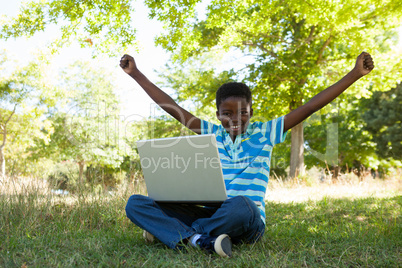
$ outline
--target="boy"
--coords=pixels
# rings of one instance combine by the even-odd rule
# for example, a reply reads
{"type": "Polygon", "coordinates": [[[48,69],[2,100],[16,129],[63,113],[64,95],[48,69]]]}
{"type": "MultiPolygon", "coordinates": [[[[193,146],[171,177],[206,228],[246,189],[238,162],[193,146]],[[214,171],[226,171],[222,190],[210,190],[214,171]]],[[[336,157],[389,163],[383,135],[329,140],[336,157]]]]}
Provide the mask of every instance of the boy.
{"type": "Polygon", "coordinates": [[[120,59],[120,67],[135,80],[158,105],[177,120],[197,134],[207,134],[212,133],[216,135],[221,163],[228,195],[228,199],[219,208],[204,207],[186,204],[178,205],[170,205],[157,203],[148,197],[139,195],[131,196],[126,207],[127,217],[135,224],[145,230],[144,234],[149,238],[155,237],[171,248],[180,248],[180,242],[202,248],[210,252],[215,252],[221,256],[230,257],[232,253],[232,243],[252,243],[258,241],[263,235],[265,228],[265,206],[264,199],[269,176],[269,165],[273,146],[283,141],[287,131],[301,122],[333,100],[357,80],[371,71],[374,67],[372,58],[368,53],[364,52],[358,56],[355,67],[338,82],[319,93],[304,105],[286,115],[268,122],[256,122],[249,124],[250,119],[253,115],[252,102],[250,89],[244,84],[233,82],[222,85],[216,93],[217,117],[222,125],[215,125],[198,118],[178,105],[175,101],[146,78],[137,68],[133,57],[125,55],[120,59]]]}

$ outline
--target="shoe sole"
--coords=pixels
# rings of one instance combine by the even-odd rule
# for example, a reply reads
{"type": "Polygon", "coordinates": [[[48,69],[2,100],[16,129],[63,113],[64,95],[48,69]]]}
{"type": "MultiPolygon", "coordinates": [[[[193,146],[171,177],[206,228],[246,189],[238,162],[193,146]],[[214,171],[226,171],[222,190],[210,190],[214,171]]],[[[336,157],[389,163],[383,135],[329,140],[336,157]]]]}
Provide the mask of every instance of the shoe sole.
{"type": "Polygon", "coordinates": [[[214,249],[217,254],[223,257],[231,257],[232,255],[232,243],[230,237],[226,234],[222,234],[216,238],[214,245],[214,249]]]}

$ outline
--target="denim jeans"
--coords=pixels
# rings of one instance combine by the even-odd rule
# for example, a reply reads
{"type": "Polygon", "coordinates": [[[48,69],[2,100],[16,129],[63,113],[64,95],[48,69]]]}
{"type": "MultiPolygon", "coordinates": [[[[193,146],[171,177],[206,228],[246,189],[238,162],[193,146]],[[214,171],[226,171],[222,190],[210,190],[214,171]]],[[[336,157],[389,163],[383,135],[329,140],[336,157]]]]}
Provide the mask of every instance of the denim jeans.
{"type": "Polygon", "coordinates": [[[239,196],[228,199],[219,207],[207,207],[191,204],[186,204],[158,203],[146,196],[138,195],[134,195],[129,198],[126,208],[127,217],[136,225],[152,234],[163,243],[171,248],[177,248],[179,242],[184,240],[197,233],[210,236],[218,236],[221,234],[226,234],[230,236],[233,243],[252,243],[258,241],[262,236],[265,230],[265,226],[261,218],[259,210],[255,203],[245,196],[239,196]]]}

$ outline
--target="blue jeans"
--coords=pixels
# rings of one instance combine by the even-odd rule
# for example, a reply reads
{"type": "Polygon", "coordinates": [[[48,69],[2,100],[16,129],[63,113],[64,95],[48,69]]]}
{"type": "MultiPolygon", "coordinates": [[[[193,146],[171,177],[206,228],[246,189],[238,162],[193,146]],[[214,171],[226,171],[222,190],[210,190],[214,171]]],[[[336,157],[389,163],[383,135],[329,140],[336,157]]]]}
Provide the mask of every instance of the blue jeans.
{"type": "Polygon", "coordinates": [[[197,233],[210,236],[218,236],[221,234],[226,234],[230,236],[233,243],[252,243],[258,241],[262,236],[265,230],[265,226],[261,218],[259,210],[255,203],[245,196],[239,196],[228,199],[219,207],[206,207],[190,204],[176,204],[158,203],[146,196],[138,195],[134,195],[129,198],[126,208],[127,217],[136,225],[152,234],[163,243],[171,248],[177,248],[179,242],[184,240],[197,233]]]}

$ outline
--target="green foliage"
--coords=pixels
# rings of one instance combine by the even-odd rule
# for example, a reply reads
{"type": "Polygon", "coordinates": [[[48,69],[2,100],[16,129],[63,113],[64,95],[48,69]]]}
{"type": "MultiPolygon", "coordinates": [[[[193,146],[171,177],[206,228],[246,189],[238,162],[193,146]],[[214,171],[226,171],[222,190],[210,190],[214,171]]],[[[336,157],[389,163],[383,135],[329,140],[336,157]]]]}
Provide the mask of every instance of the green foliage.
{"type": "Polygon", "coordinates": [[[189,135],[194,135],[194,133],[177,121],[169,116],[162,115],[154,118],[149,118],[145,120],[137,121],[133,121],[126,125],[126,131],[133,134],[131,136],[127,135],[125,138],[127,142],[132,148],[136,147],[136,141],[141,140],[161,138],[173,137],[189,135]]]}
{"type": "Polygon", "coordinates": [[[288,177],[288,168],[290,164],[290,152],[291,144],[290,139],[286,139],[284,142],[277,145],[275,147],[273,150],[273,154],[270,165],[270,180],[279,178],[284,179],[288,177]]]}
{"type": "Polygon", "coordinates": [[[80,180],[79,179],[79,168],[77,164],[73,162],[67,161],[62,161],[64,162],[57,163],[47,177],[50,186],[54,189],[58,189],[67,190],[70,192],[74,192],[78,189],[80,180]]]}
{"type": "Polygon", "coordinates": [[[0,104],[3,109],[11,110],[15,107],[19,108],[17,112],[33,111],[35,113],[41,113],[43,108],[41,105],[45,104],[49,104],[46,97],[50,97],[49,93],[52,89],[46,80],[46,72],[44,71],[47,66],[47,62],[37,58],[23,66],[19,66],[11,71],[8,68],[7,63],[11,61],[5,52],[0,53],[0,69],[1,73],[0,80],[0,104]]]}
{"type": "Polygon", "coordinates": [[[73,161],[62,161],[55,164],[46,177],[48,182],[52,189],[61,190],[65,190],[71,193],[77,193],[90,192],[96,190],[110,189],[122,183],[125,178],[126,174],[125,172],[121,172],[121,170],[99,165],[91,165],[87,167],[84,172],[85,179],[83,183],[81,181],[79,177],[80,173],[79,165],[73,161]]]}
{"type": "MultiPolygon", "coordinates": [[[[381,66],[380,56],[386,58],[386,52],[390,50],[396,40],[394,28],[399,26],[401,15],[401,5],[399,1],[379,1],[375,3],[350,0],[342,3],[323,1],[304,2],[296,1],[258,1],[251,2],[222,0],[212,2],[207,6],[205,18],[193,11],[197,1],[179,3],[174,1],[153,3],[147,2],[153,16],[164,22],[168,27],[168,31],[157,39],[157,43],[169,51],[174,52],[174,58],[183,62],[197,55],[201,55],[206,51],[235,48],[255,58],[252,63],[245,66],[243,71],[248,74],[245,79],[254,89],[255,102],[264,117],[276,117],[296,108],[324,88],[340,79],[346,69],[351,69],[355,58],[363,50],[370,51],[381,66]],[[190,12],[183,13],[184,6],[188,8],[190,12]]],[[[393,55],[393,60],[387,59],[387,68],[391,68],[393,72],[387,72],[388,77],[396,77],[401,73],[400,60],[393,55]]],[[[382,87],[384,82],[376,81],[377,75],[373,80],[382,87]]],[[[187,94],[197,96],[197,92],[193,90],[187,94]]]]}
{"type": "Polygon", "coordinates": [[[336,105],[330,105],[310,118],[305,123],[305,142],[307,146],[305,162],[308,169],[315,166],[334,169],[340,167],[344,173],[354,169],[368,168],[377,169],[379,160],[375,152],[375,145],[371,140],[371,135],[363,129],[365,124],[361,116],[364,111],[359,104],[359,100],[355,97],[339,98],[336,105]],[[336,155],[330,155],[332,151],[336,155]],[[316,151],[320,154],[318,157],[316,151]],[[319,157],[325,155],[325,158],[319,157]]]}
{"type": "Polygon", "coordinates": [[[42,156],[57,160],[72,160],[85,165],[91,164],[115,168],[119,167],[122,162],[125,154],[131,154],[131,148],[125,143],[121,120],[119,114],[119,102],[117,97],[113,91],[114,86],[110,81],[106,71],[101,69],[94,70],[84,63],[79,63],[72,66],[70,70],[63,74],[63,83],[59,86],[64,88],[65,98],[58,99],[58,107],[53,109],[49,118],[52,123],[53,131],[50,135],[51,140],[48,144],[38,141],[37,153],[42,156]]]}
{"type": "Polygon", "coordinates": [[[152,119],[147,120],[147,135],[143,137],[142,136],[143,140],[146,136],[146,139],[161,138],[173,137],[190,135],[194,135],[194,133],[180,123],[178,121],[167,116],[160,116],[152,119]]]}
{"type": "Polygon", "coordinates": [[[89,166],[88,166],[85,172],[86,181],[87,181],[89,185],[93,186],[100,185],[107,188],[108,187],[110,188],[115,186],[121,184],[125,178],[126,174],[126,173],[121,171],[120,168],[113,168],[105,166],[97,165],[91,165],[89,166]]]}
{"type": "MultiPolygon", "coordinates": [[[[344,165],[357,165],[374,162],[369,159],[375,157],[368,133],[362,130],[362,119],[357,115],[348,115],[349,111],[357,108],[351,106],[357,103],[356,99],[370,94],[369,88],[384,91],[402,76],[402,57],[398,56],[401,52],[394,50],[397,39],[396,29],[400,26],[402,15],[402,1],[383,0],[374,2],[370,1],[350,0],[341,2],[327,1],[238,1],[216,0],[206,4],[205,15],[193,11],[197,4],[200,11],[201,5],[196,1],[184,2],[174,1],[153,3],[147,1],[153,16],[165,23],[167,30],[157,38],[157,43],[172,53],[175,64],[169,73],[165,72],[163,76],[169,85],[185,100],[191,99],[200,107],[210,107],[218,83],[234,80],[242,81],[249,85],[253,93],[254,117],[263,120],[269,120],[285,114],[297,108],[319,92],[337,81],[353,68],[356,57],[364,50],[373,55],[376,68],[369,76],[356,83],[344,93],[344,98],[351,98],[338,123],[329,118],[317,124],[322,128],[317,132],[315,127],[311,128],[307,142],[327,157],[331,152],[327,142],[327,136],[331,133],[325,129],[332,124],[338,124],[340,158],[332,154],[331,159],[344,165]],[[209,54],[221,52],[238,56],[233,65],[222,71],[218,61],[208,60],[209,54]],[[188,7],[190,12],[182,15],[183,7],[188,7]],[[242,56],[247,56],[247,63],[242,63],[242,56]],[[177,13],[181,19],[176,20],[177,13]],[[353,123],[353,117],[358,121],[353,123]],[[357,157],[352,153],[358,153],[357,157]]],[[[325,161],[314,156],[307,161],[308,166],[314,163],[325,165],[325,161]]]]}
{"type": "Polygon", "coordinates": [[[94,47],[94,51],[104,53],[111,55],[119,54],[135,42],[135,31],[131,25],[131,15],[134,9],[131,5],[131,1],[125,0],[93,0],[89,1],[67,0],[47,0],[45,1],[28,1],[23,3],[19,13],[16,17],[12,18],[3,17],[0,29],[0,38],[5,39],[14,38],[24,36],[30,37],[37,33],[45,30],[52,25],[57,25],[59,32],[59,36],[53,42],[53,49],[59,48],[67,44],[71,43],[72,39],[77,39],[82,47],[94,47]]]}
{"type": "Polygon", "coordinates": [[[384,92],[374,91],[372,97],[361,101],[366,108],[366,112],[363,114],[363,118],[366,124],[365,129],[373,136],[373,140],[376,144],[376,153],[383,158],[392,158],[396,160],[402,160],[402,83],[399,83],[396,87],[384,92]]]}
{"type": "Polygon", "coordinates": [[[177,96],[176,100],[184,105],[188,104],[190,111],[197,112],[197,116],[205,115],[208,119],[212,121],[216,119],[216,113],[215,94],[217,90],[223,83],[236,80],[236,74],[233,69],[226,71],[219,72],[214,65],[217,61],[221,61],[219,54],[215,55],[212,53],[209,54],[205,54],[204,57],[195,57],[182,64],[173,62],[166,64],[165,68],[159,72],[159,77],[164,81],[159,84],[165,88],[173,88],[177,96]]]}
{"type": "MultiPolygon", "coordinates": [[[[0,69],[1,73],[0,80],[0,165],[3,157],[5,157],[7,164],[12,164],[13,169],[18,166],[22,166],[29,155],[28,148],[33,145],[35,138],[40,139],[45,143],[49,140],[49,136],[45,133],[51,131],[51,127],[48,121],[42,118],[45,112],[45,106],[52,106],[52,89],[50,85],[46,83],[46,75],[43,71],[46,66],[46,62],[42,62],[35,60],[22,67],[17,68],[11,72],[6,69],[6,64],[9,60],[5,53],[0,53],[0,69]]],[[[13,174],[18,174],[26,172],[24,171],[13,170],[13,174]]]]}
{"type": "MultiPolygon", "coordinates": [[[[46,129],[52,129],[48,121],[38,117],[39,115],[32,113],[26,113],[22,114],[14,114],[7,126],[7,143],[4,152],[6,159],[6,171],[11,176],[19,175],[17,176],[32,174],[41,174],[36,166],[39,160],[40,159],[33,157],[30,147],[35,146],[35,140],[37,139],[45,143],[49,142],[49,137],[47,133],[42,131],[46,129]]],[[[0,140],[2,137],[1,132],[0,134],[0,140]]]]}
{"type": "Polygon", "coordinates": [[[371,98],[359,98],[351,96],[338,98],[335,105],[327,107],[306,121],[304,125],[306,137],[305,142],[308,147],[307,152],[316,151],[324,155],[328,149],[328,137],[331,125],[335,125],[335,131],[337,135],[337,146],[336,151],[339,152],[336,165],[334,166],[329,162],[322,161],[314,152],[307,154],[305,163],[308,169],[314,166],[320,166],[325,169],[327,165],[331,168],[341,167],[343,172],[348,172],[356,169],[359,173],[365,169],[377,170],[383,173],[389,173],[393,168],[401,166],[398,149],[401,139],[400,132],[400,99],[398,96],[400,89],[397,87],[390,91],[382,92],[376,91],[371,98]]]}

